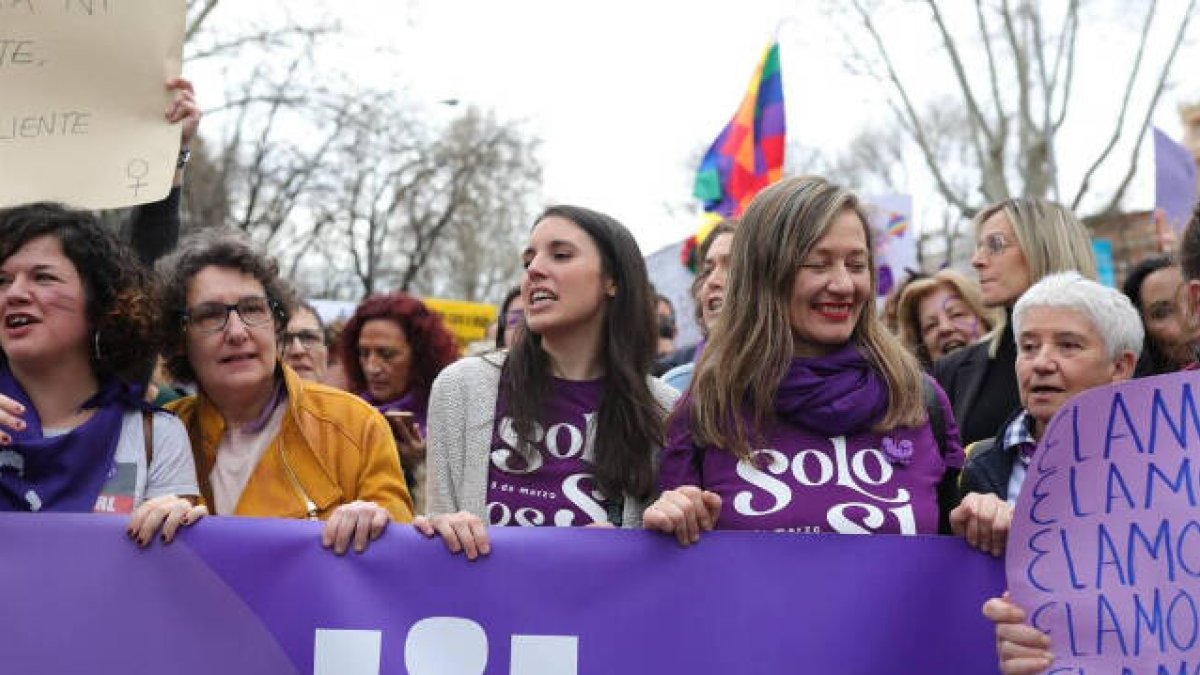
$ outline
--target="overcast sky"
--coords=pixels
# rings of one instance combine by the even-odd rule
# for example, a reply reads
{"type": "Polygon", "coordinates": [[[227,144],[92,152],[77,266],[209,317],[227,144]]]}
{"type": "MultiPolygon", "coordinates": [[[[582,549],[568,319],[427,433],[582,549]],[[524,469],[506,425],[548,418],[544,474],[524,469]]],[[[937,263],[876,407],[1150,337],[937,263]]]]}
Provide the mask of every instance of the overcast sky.
{"type": "MultiPolygon", "coordinates": [[[[865,124],[879,124],[889,117],[885,88],[870,79],[845,74],[843,32],[818,10],[830,4],[814,0],[736,2],[704,0],[573,2],[542,0],[426,0],[414,4],[395,0],[347,0],[328,7],[344,24],[347,38],[322,58],[351,72],[365,85],[403,90],[437,115],[454,113],[437,102],[448,98],[494,110],[503,118],[521,120],[527,131],[541,139],[545,201],[577,203],[610,213],[628,225],[646,253],[688,236],[696,225],[690,193],[695,170],[690,160],[712,141],[737,107],[764,46],[779,33],[789,137],[834,153],[865,124]]],[[[1087,103],[1068,119],[1069,163],[1086,164],[1116,114],[1115,90],[1128,67],[1141,11],[1114,0],[1090,10],[1099,28],[1085,34],[1076,103],[1087,103]]],[[[902,3],[899,12],[888,16],[903,73],[915,74],[920,97],[954,91],[939,43],[924,32],[928,19],[917,3],[902,3]]],[[[1200,101],[1200,69],[1187,66],[1200,61],[1194,39],[1178,57],[1173,88],[1153,115],[1155,122],[1177,138],[1181,132],[1175,106],[1181,97],[1200,101]]],[[[1147,59],[1157,65],[1171,17],[1177,16],[1183,0],[1163,3],[1160,38],[1147,59]]],[[[1147,207],[1148,169],[1126,206],[1147,207]]],[[[221,88],[207,73],[197,82],[210,92],[221,88]]],[[[919,204],[924,185],[909,186],[919,204]]],[[[1130,111],[1140,120],[1145,104],[1130,111]]],[[[1063,2],[1044,2],[1052,11],[1063,2]]]]}

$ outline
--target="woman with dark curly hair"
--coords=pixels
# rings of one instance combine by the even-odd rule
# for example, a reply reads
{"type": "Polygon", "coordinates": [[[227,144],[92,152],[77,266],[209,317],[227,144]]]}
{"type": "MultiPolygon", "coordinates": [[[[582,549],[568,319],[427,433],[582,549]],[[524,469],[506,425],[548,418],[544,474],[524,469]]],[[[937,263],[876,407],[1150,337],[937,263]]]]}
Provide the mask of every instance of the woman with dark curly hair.
{"type": "Polygon", "coordinates": [[[0,212],[0,425],[0,510],[133,513],[128,533],[144,547],[161,527],[164,540],[170,541],[178,527],[197,521],[206,511],[187,498],[198,494],[195,471],[185,429],[172,415],[151,412],[144,402],[142,382],[158,345],[158,314],[150,277],[126,248],[89,213],[51,204],[32,204],[0,212]]]}
{"type": "Polygon", "coordinates": [[[343,331],[341,345],[346,373],[352,389],[388,417],[406,471],[405,476],[412,493],[418,496],[416,468],[425,460],[424,432],[430,387],[443,368],[457,360],[459,353],[454,337],[445,327],[440,317],[419,300],[403,292],[369,296],[361,303],[343,331]]]}
{"type": "Polygon", "coordinates": [[[158,263],[163,287],[168,367],[175,378],[197,384],[198,394],[170,404],[186,425],[191,438],[202,493],[218,515],[289,517],[327,520],[321,540],[340,555],[352,544],[360,552],[393,520],[405,522],[411,519],[411,503],[388,425],[379,414],[354,395],[302,379],[279,361],[278,338],[289,320],[292,291],[278,275],[278,265],[237,234],[209,230],[185,240],[174,254],[158,263]]]}

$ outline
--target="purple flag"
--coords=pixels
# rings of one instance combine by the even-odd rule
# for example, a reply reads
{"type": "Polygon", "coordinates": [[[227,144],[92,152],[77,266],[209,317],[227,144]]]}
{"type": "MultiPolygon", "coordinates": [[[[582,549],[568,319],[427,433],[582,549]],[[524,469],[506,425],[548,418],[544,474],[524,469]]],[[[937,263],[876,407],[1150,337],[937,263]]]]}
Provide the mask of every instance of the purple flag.
{"type": "Polygon", "coordinates": [[[184,532],[176,543],[139,550],[123,535],[124,520],[103,515],[0,515],[0,618],[0,671],[7,673],[329,674],[480,673],[527,675],[546,673],[921,673],[925,675],[996,672],[993,634],[978,608],[1002,588],[1003,565],[951,537],[817,536],[764,533],[709,533],[697,546],[682,550],[672,539],[652,533],[576,528],[494,528],[492,555],[472,563],[405,526],[394,525],[362,555],[335,556],[319,547],[319,523],[212,516],[184,532]]]}
{"type": "Polygon", "coordinates": [[[1195,159],[1187,148],[1174,141],[1156,127],[1154,133],[1155,173],[1155,206],[1166,213],[1168,223],[1177,232],[1182,230],[1190,219],[1197,200],[1197,171],[1195,159]]]}

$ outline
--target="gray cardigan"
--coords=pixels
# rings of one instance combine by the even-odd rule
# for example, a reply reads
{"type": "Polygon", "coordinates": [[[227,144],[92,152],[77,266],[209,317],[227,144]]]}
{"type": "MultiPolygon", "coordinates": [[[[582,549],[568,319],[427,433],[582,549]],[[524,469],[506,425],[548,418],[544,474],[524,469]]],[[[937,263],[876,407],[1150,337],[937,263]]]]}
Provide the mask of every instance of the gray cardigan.
{"type": "MultiPolygon", "coordinates": [[[[478,357],[464,358],[444,369],[433,384],[429,400],[427,422],[427,456],[426,507],[429,514],[453,513],[466,510],[487,523],[487,480],[500,375],[506,353],[496,353],[478,357]]],[[[680,394],[652,376],[646,382],[661,407],[664,419],[680,394]]],[[[641,512],[648,505],[627,495],[624,502],[623,528],[641,528],[641,512]]],[[[659,448],[653,448],[656,459],[659,448]]]]}

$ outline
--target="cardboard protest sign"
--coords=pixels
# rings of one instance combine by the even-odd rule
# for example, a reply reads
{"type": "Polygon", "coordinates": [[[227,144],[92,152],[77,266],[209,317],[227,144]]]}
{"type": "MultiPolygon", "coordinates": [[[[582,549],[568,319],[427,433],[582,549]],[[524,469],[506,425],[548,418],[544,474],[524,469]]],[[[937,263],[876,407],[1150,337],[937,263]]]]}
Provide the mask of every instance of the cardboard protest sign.
{"type": "Polygon", "coordinates": [[[161,200],[169,191],[179,147],[179,128],[168,124],[163,115],[172,97],[163,84],[180,73],[185,11],[185,0],[0,0],[0,207],[48,199],[86,208],[110,208],[161,200]]]}
{"type": "Polygon", "coordinates": [[[1031,463],[1017,503],[1008,546],[1007,576],[1014,599],[1026,610],[1033,625],[1050,635],[1056,659],[1049,673],[1142,675],[1200,672],[1200,509],[1197,505],[1200,462],[1200,373],[1185,372],[1093,389],[1070,400],[1049,423],[1031,463]]]}
{"type": "Polygon", "coordinates": [[[917,235],[912,225],[912,196],[905,194],[870,195],[865,201],[872,231],[874,250],[873,254],[878,277],[877,294],[880,302],[909,276],[906,270],[919,268],[917,252],[917,235]]]}

